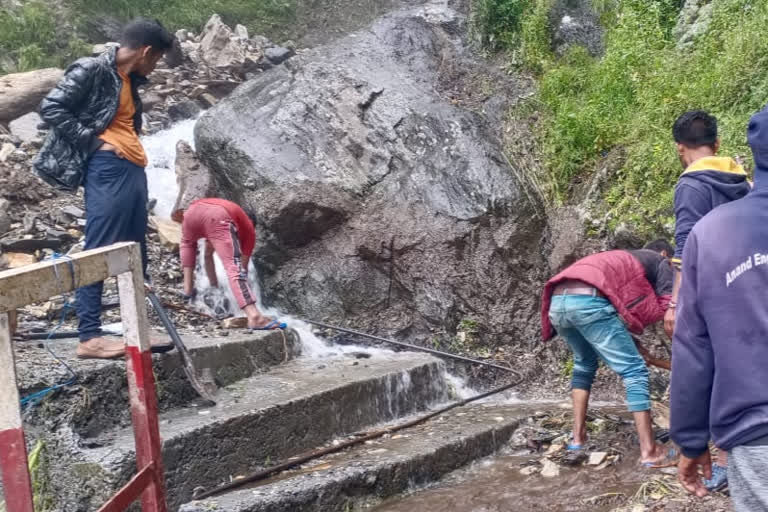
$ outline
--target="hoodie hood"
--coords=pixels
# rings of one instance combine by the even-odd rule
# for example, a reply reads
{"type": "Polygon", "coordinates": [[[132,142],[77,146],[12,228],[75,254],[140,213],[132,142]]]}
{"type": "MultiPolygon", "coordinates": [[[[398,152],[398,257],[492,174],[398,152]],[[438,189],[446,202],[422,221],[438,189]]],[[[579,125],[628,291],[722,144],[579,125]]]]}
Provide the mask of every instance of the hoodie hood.
{"type": "MultiPolygon", "coordinates": [[[[720,194],[725,201],[718,202],[727,202],[741,198],[749,192],[750,186],[747,180],[747,175],[743,167],[730,157],[720,157],[715,156],[701,158],[690,165],[684,172],[680,179],[680,183],[686,183],[694,185],[704,185],[709,189],[713,189],[720,194]]],[[[768,133],[768,125],[766,125],[766,133],[768,133]]],[[[768,181],[768,173],[765,180],[768,181]]]]}
{"type": "Polygon", "coordinates": [[[752,116],[748,124],[747,139],[752,151],[755,164],[755,185],[761,188],[768,187],[768,107],[760,112],[752,116]]]}

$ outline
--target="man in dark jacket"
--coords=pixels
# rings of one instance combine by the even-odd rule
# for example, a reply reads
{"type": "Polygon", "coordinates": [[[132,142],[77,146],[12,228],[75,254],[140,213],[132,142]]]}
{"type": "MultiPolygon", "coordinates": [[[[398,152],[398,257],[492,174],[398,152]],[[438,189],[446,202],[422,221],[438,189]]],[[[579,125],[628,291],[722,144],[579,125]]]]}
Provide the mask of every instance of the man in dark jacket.
{"type": "Polygon", "coordinates": [[[674,194],[675,224],[675,252],[672,262],[676,269],[675,284],[670,308],[665,316],[665,330],[671,338],[674,328],[675,310],[681,277],[682,256],[688,235],[696,223],[712,210],[718,206],[743,197],[751,190],[743,167],[731,158],[716,156],[720,145],[716,118],[703,111],[691,111],[682,114],[673,125],[673,136],[677,146],[678,156],[684,170],[677,183],[674,194]]]}
{"type": "Polygon", "coordinates": [[[707,445],[711,437],[719,448],[729,451],[728,482],[736,512],[768,512],[768,356],[768,302],[764,294],[768,286],[768,109],[752,116],[748,129],[748,139],[755,160],[755,188],[746,198],[719,207],[699,221],[689,234],[683,256],[683,278],[680,293],[676,327],[672,344],[673,364],[671,388],[671,437],[680,447],[683,455],[679,464],[679,480],[689,491],[704,496],[706,490],[698,474],[700,467],[708,479],[711,474],[711,461],[707,445]]]}
{"type": "MultiPolygon", "coordinates": [[[[669,308],[665,316],[665,331],[671,338],[674,330],[675,310],[682,277],[681,269],[682,257],[688,235],[697,222],[715,208],[721,205],[743,197],[749,192],[750,187],[744,168],[729,157],[716,157],[719,147],[717,122],[714,117],[704,111],[691,111],[683,114],[678,118],[673,127],[673,135],[677,145],[679,159],[684,169],[675,189],[674,202],[676,222],[675,231],[676,250],[672,261],[676,269],[674,286],[669,308]]],[[[727,483],[727,452],[720,449],[714,469],[713,477],[706,482],[709,489],[723,488],[727,483]]]]}
{"type": "MultiPolygon", "coordinates": [[[[135,241],[141,243],[143,261],[146,273],[147,181],[145,173],[146,155],[139,139],[141,130],[142,108],[138,90],[164,53],[172,47],[173,38],[158,21],[138,19],[127,26],[119,48],[114,48],[101,57],[80,59],[70,66],[59,83],[41,103],[40,113],[51,129],[35,163],[39,175],[49,183],[61,189],[73,191],[84,184],[86,213],[85,248],[91,249],[122,241],[135,241]]],[[[97,283],[77,290],[80,343],[77,353],[80,358],[116,358],[125,355],[123,341],[107,339],[101,333],[101,299],[103,283],[97,283]]]]}
{"type": "Polygon", "coordinates": [[[586,442],[586,419],[589,396],[600,358],[624,380],[629,410],[633,413],[639,437],[642,463],[650,466],[661,463],[675,453],[668,453],[654,440],[650,414],[651,409],[648,370],[629,331],[640,334],[645,327],[662,319],[672,290],[673,272],[668,259],[662,253],[670,254],[673,250],[667,244],[656,251],[646,249],[629,251],[619,250],[598,253],[579,260],[549,280],[545,286],[542,298],[542,333],[545,341],[554,336],[555,332],[564,338],[573,354],[572,396],[574,412],[573,438],[568,448],[574,450],[580,449],[586,442]]]}

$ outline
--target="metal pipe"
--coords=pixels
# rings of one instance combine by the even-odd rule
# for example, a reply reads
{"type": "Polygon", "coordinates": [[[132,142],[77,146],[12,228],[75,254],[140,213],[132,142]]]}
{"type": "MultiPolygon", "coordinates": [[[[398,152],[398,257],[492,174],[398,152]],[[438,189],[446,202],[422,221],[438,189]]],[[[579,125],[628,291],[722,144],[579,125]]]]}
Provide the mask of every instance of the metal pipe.
{"type": "Polygon", "coordinates": [[[511,368],[462,356],[415,345],[397,341],[341,327],[326,324],[310,320],[305,320],[310,324],[325,328],[359,336],[387,343],[417,351],[421,351],[442,357],[458,360],[469,363],[481,365],[498,369],[520,376],[519,372],[516,371],[511,368]]]}

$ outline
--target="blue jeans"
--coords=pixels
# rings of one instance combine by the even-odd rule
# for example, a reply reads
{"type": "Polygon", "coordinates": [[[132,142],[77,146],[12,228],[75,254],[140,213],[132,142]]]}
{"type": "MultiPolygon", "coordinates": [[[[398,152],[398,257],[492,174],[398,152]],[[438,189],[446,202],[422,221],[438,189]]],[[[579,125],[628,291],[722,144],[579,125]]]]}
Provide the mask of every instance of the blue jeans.
{"type": "Polygon", "coordinates": [[[572,389],[590,390],[598,367],[598,356],[610,368],[621,376],[625,386],[629,411],[636,412],[650,410],[649,380],[647,367],[634,342],[615,309],[606,298],[583,295],[558,295],[552,297],[549,313],[549,317],[556,331],[565,339],[573,353],[574,364],[573,368],[572,389]]]}
{"type": "MultiPolygon", "coordinates": [[[[146,273],[147,264],[146,235],[148,220],[147,207],[148,197],[147,178],[143,168],[127,160],[117,157],[115,153],[106,151],[96,151],[90,159],[85,176],[85,204],[86,208],[85,249],[103,247],[117,242],[132,241],[141,243],[142,261],[146,273]]],[[[79,320],[79,336],[81,342],[101,335],[101,305],[103,282],[98,282],[78,289],[76,295],[77,312],[79,320]]]]}

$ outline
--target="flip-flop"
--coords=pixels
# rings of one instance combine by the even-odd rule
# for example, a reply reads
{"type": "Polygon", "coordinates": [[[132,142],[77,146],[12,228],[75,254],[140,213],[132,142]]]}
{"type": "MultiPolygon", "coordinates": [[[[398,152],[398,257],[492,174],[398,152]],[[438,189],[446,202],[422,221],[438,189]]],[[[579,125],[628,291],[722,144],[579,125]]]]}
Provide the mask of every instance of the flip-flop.
{"type": "Polygon", "coordinates": [[[277,321],[278,320],[272,320],[267,324],[261,327],[250,328],[251,331],[264,330],[271,330],[284,329],[288,326],[286,323],[277,321]]]}
{"type": "Polygon", "coordinates": [[[678,450],[674,448],[670,448],[667,452],[665,456],[662,460],[654,462],[641,462],[641,466],[645,468],[652,469],[659,469],[672,466],[676,464],[679,454],[678,450]]]}
{"type": "Polygon", "coordinates": [[[587,441],[583,444],[578,444],[571,442],[573,438],[571,438],[566,446],[567,451],[580,451],[585,449],[586,442],[590,440],[587,436],[587,441]]]}

